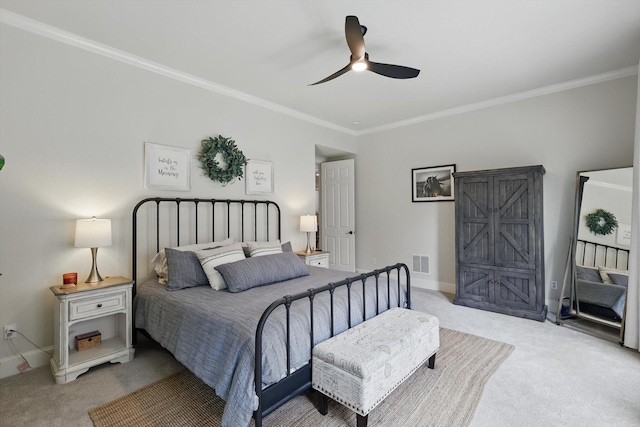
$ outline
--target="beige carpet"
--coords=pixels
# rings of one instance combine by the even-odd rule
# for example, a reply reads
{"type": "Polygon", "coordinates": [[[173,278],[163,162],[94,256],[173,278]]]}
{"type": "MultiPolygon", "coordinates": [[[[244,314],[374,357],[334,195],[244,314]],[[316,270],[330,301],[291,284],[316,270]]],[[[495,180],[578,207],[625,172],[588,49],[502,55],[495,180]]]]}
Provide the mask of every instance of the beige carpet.
{"type": "MultiPolygon", "coordinates": [[[[422,367],[369,414],[369,426],[467,426],[472,418],[486,381],[515,348],[511,345],[447,329],[441,328],[441,347],[436,358],[436,366],[434,370],[422,367]]],[[[96,427],[137,426],[219,426],[224,403],[212,390],[189,372],[183,371],[99,407],[90,410],[89,414],[96,427]]],[[[330,402],[328,416],[321,416],[316,408],[315,395],[311,393],[293,399],[265,418],[263,424],[270,427],[296,426],[320,427],[355,426],[355,414],[338,404],[330,402]]]]}

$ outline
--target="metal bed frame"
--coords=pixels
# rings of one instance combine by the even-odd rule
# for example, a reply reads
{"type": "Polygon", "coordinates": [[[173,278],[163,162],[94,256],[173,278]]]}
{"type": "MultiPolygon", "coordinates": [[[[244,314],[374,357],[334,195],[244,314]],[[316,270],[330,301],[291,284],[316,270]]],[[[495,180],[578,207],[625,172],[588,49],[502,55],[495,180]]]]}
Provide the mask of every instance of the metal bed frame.
{"type": "Polygon", "coordinates": [[[597,266],[598,260],[603,260],[601,265],[621,270],[628,270],[629,254],[629,250],[621,248],[588,241],[579,239],[578,238],[576,248],[576,257],[575,261],[577,265],[593,267],[597,266]],[[593,254],[588,260],[586,256],[588,252],[593,254]],[[626,255],[626,259],[621,260],[620,254],[626,255]]]}
{"type": "MultiPolygon", "coordinates": [[[[291,373],[290,322],[290,310],[293,302],[308,300],[310,321],[310,342],[312,348],[314,343],[313,331],[314,327],[314,298],[319,294],[328,292],[330,300],[330,326],[331,336],[335,336],[334,321],[334,293],[336,289],[346,287],[347,297],[348,328],[355,326],[351,315],[352,291],[353,285],[362,287],[362,302],[363,312],[362,321],[366,320],[366,301],[365,288],[375,285],[375,315],[380,314],[380,296],[386,291],[387,309],[392,308],[391,293],[391,276],[394,270],[397,274],[396,284],[398,297],[393,306],[403,307],[401,296],[402,290],[401,271],[404,271],[406,294],[404,307],[412,309],[410,287],[410,272],[405,264],[399,263],[388,267],[352,277],[293,295],[287,295],[275,301],[265,309],[256,329],[255,342],[255,392],[258,397],[258,407],[253,415],[256,427],[261,427],[263,417],[267,415],[289,400],[311,388],[311,361],[291,373]],[[284,306],[286,319],[286,338],[287,372],[285,377],[278,382],[262,389],[262,336],[265,325],[270,315],[280,306],[284,306]]],[[[138,212],[143,205],[155,203],[155,244],[156,254],[160,249],[160,240],[162,204],[175,205],[176,246],[181,244],[180,230],[183,225],[180,216],[181,207],[188,205],[193,214],[192,221],[187,220],[187,226],[192,226],[196,244],[200,234],[198,227],[199,221],[198,213],[200,205],[211,206],[210,225],[211,241],[216,234],[216,225],[222,224],[226,237],[236,237],[231,234],[232,222],[232,215],[239,210],[239,218],[234,221],[236,228],[240,228],[240,240],[245,241],[245,229],[252,230],[254,241],[259,239],[258,229],[262,223],[263,231],[259,234],[269,241],[270,237],[281,239],[281,214],[279,206],[274,201],[262,200],[230,200],[187,198],[148,198],[139,202],[133,210],[132,245],[132,273],[134,281],[133,293],[135,297],[138,269],[138,212]],[[222,205],[222,218],[216,215],[216,205],[222,205]],[[245,208],[254,215],[247,223],[245,208]],[[277,227],[277,233],[272,233],[270,229],[273,222],[277,227]],[[258,209],[264,205],[265,209],[258,209]]]]}
{"type": "MultiPolygon", "coordinates": [[[[619,345],[624,345],[624,333],[627,301],[625,297],[622,320],[618,322],[580,310],[581,304],[577,297],[577,277],[576,266],[596,267],[597,262],[601,261],[602,265],[609,266],[613,263],[616,269],[627,269],[629,260],[629,250],[578,239],[571,239],[562,286],[560,292],[556,317],[556,324],[571,326],[575,319],[583,319],[603,325],[619,329],[618,340],[619,345]],[[626,260],[620,260],[620,254],[626,254],[626,260]],[[585,256],[587,252],[593,253],[589,257],[585,256]],[[565,294],[568,286],[569,294],[565,294]],[[569,300],[566,306],[564,300],[569,300]],[[563,314],[563,308],[567,311],[563,314]]],[[[592,334],[600,336],[597,332],[592,334]]]]}
{"type": "Polygon", "coordinates": [[[189,243],[198,243],[200,232],[199,209],[201,205],[210,206],[211,210],[210,221],[210,226],[207,231],[211,230],[211,237],[209,241],[213,241],[216,234],[217,225],[223,225],[224,237],[239,237],[241,241],[245,241],[245,230],[251,222],[247,223],[245,215],[245,207],[253,206],[253,240],[258,241],[258,206],[266,207],[263,217],[265,230],[263,234],[268,241],[272,236],[271,232],[270,211],[275,217],[275,222],[277,226],[277,231],[274,238],[281,239],[281,211],[276,202],[265,200],[240,200],[218,199],[182,198],[163,198],[157,197],[143,199],[134,207],[132,215],[132,274],[134,282],[133,295],[135,296],[136,287],[135,282],[137,278],[138,213],[142,205],[155,203],[155,218],[156,222],[155,237],[155,253],[160,251],[161,204],[175,205],[176,247],[181,244],[180,234],[181,224],[180,207],[188,205],[193,207],[193,221],[188,221],[188,225],[193,225],[193,231],[195,235],[195,242],[189,243]],[[232,206],[240,209],[239,225],[240,229],[240,236],[234,236],[231,231],[232,224],[231,220],[232,206]],[[222,219],[216,216],[216,205],[222,206],[222,219]]]}
{"type": "Polygon", "coordinates": [[[362,294],[363,312],[362,321],[366,321],[366,298],[365,289],[369,278],[375,278],[376,304],[376,315],[380,314],[379,308],[380,286],[380,275],[386,276],[387,309],[391,308],[391,273],[396,270],[398,293],[397,307],[402,307],[400,273],[403,269],[405,273],[407,290],[406,297],[406,307],[411,309],[410,288],[410,276],[408,268],[405,264],[399,263],[394,265],[329,284],[294,295],[287,295],[271,304],[265,311],[260,320],[256,331],[255,350],[255,392],[258,397],[259,405],[254,414],[256,427],[261,427],[262,418],[292,398],[311,388],[311,361],[291,374],[289,337],[290,327],[289,317],[291,305],[294,301],[308,299],[310,309],[310,342],[312,350],[314,343],[313,331],[314,327],[314,297],[320,293],[329,292],[331,301],[330,322],[331,337],[335,336],[334,323],[334,293],[336,289],[345,286],[347,290],[347,301],[348,329],[352,327],[351,308],[351,289],[354,284],[360,283],[363,290],[362,294]],[[266,321],[276,308],[284,305],[286,312],[286,334],[287,376],[280,381],[262,390],[262,334],[266,321]]]}

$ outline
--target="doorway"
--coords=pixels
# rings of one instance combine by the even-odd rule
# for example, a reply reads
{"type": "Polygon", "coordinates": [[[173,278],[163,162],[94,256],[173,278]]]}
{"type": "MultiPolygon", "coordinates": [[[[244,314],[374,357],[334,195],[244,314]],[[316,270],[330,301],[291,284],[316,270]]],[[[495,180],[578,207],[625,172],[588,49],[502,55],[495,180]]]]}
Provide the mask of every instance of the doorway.
{"type": "Polygon", "coordinates": [[[318,220],[318,231],[316,241],[316,247],[329,252],[329,268],[347,271],[355,271],[356,237],[355,212],[355,154],[316,145],[316,163],[315,171],[316,193],[315,201],[318,220]]]}

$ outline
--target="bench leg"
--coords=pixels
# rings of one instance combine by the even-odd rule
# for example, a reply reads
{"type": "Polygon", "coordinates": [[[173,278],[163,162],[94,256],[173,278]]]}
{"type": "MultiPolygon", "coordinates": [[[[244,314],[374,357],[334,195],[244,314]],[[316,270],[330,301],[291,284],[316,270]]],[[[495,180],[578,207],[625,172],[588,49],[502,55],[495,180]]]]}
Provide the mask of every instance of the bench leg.
{"type": "Polygon", "coordinates": [[[435,353],[428,359],[428,363],[427,365],[429,369],[434,369],[435,365],[436,354],[435,353]]]}
{"type": "Polygon", "coordinates": [[[357,414],[357,427],[367,427],[368,417],[368,415],[363,416],[359,414],[357,414]]]}
{"type": "Polygon", "coordinates": [[[322,393],[318,392],[320,396],[319,407],[319,412],[323,415],[327,415],[328,411],[328,407],[329,401],[328,397],[322,393]]]}

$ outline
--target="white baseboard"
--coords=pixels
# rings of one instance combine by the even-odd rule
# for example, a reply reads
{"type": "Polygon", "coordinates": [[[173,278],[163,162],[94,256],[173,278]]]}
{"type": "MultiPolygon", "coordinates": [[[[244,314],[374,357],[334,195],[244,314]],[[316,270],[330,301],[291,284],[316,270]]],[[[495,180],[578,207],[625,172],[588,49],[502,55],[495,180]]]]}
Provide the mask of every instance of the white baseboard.
{"type": "Polygon", "coordinates": [[[423,279],[414,274],[411,277],[411,288],[417,288],[438,291],[446,293],[455,294],[456,292],[456,288],[455,284],[423,279]]]}
{"type": "MultiPolygon", "coordinates": [[[[411,288],[417,288],[438,291],[446,293],[455,294],[456,292],[456,285],[454,284],[430,280],[421,278],[429,275],[419,274],[411,271],[411,288]]],[[[356,273],[361,274],[370,272],[371,270],[356,269],[356,273]]],[[[405,282],[404,272],[401,276],[401,283],[405,282]]]]}
{"type": "MultiPolygon", "coordinates": [[[[416,288],[437,291],[456,295],[456,284],[441,282],[420,278],[424,275],[412,274],[411,277],[411,284],[412,288],[416,288]]],[[[558,300],[551,300],[547,299],[545,303],[547,304],[549,313],[553,313],[553,317],[557,313],[558,305],[558,300]]],[[[359,269],[358,273],[365,273],[368,271],[360,271],[359,269]]]]}
{"type": "MultiPolygon", "coordinates": [[[[23,359],[18,355],[14,355],[1,359],[0,360],[0,379],[15,375],[20,373],[19,366],[23,363],[23,359]]],[[[31,368],[35,368],[48,365],[52,356],[38,349],[26,352],[21,353],[28,361],[31,368]]],[[[53,346],[44,348],[44,350],[53,352],[53,346]]]]}

